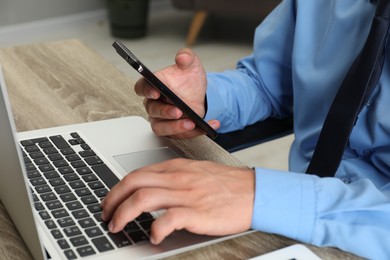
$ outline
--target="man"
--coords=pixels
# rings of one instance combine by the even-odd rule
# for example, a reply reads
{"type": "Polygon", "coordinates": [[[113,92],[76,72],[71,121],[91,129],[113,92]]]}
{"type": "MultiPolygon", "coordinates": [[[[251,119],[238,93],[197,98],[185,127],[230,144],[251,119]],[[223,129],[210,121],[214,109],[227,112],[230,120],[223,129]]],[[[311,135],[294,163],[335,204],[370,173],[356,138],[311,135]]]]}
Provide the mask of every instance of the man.
{"type": "MultiPolygon", "coordinates": [[[[149,166],[131,173],[112,190],[102,204],[104,220],[110,220],[110,231],[116,232],[122,229],[126,223],[144,211],[167,209],[166,213],[152,224],[151,242],[157,244],[176,229],[185,229],[195,233],[213,235],[225,235],[244,231],[250,228],[282,235],[319,246],[333,246],[367,258],[388,259],[390,254],[390,118],[388,114],[390,95],[390,54],[386,54],[382,75],[368,102],[363,108],[349,138],[349,142],[334,178],[320,178],[314,174],[304,174],[308,166],[329,108],[349,68],[361,50],[366,40],[376,8],[376,1],[364,0],[285,0],[268,16],[256,30],[253,54],[241,60],[234,71],[206,74],[197,56],[187,48],[176,54],[175,64],[158,72],[158,76],[214,128],[222,132],[235,130],[271,116],[280,118],[293,114],[295,139],[290,150],[289,172],[259,168],[251,169],[242,169],[220,165],[212,162],[202,162],[186,160],[175,160],[149,166]]],[[[145,96],[145,108],[148,113],[153,131],[158,135],[186,138],[201,134],[190,120],[182,117],[182,112],[172,105],[159,100],[159,94],[142,79],[136,83],[135,90],[138,95],[145,96]]]]}

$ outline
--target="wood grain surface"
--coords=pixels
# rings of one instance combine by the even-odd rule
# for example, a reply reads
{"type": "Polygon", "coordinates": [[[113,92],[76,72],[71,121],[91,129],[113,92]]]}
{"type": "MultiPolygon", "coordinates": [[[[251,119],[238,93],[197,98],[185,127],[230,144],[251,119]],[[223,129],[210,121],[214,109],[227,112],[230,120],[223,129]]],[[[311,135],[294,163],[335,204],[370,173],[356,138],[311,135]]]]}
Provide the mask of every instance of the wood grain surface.
{"type": "MultiPolygon", "coordinates": [[[[18,131],[23,131],[57,126],[134,115],[146,116],[142,103],[142,99],[136,96],[133,90],[133,86],[136,79],[130,79],[94,51],[79,41],[75,39],[71,40],[12,47],[0,49],[0,63],[2,67],[9,93],[18,131]]],[[[258,232],[254,232],[246,235],[171,257],[168,259],[246,259],[293,244],[298,242],[280,236],[258,232]]],[[[211,160],[224,164],[242,167],[247,167],[209,139],[204,136],[198,138],[183,140],[169,140],[183,151],[186,157],[201,160],[211,160]]],[[[14,226],[2,204],[0,204],[0,259],[31,259],[31,256],[14,226]]],[[[336,249],[328,248],[318,248],[309,246],[317,255],[324,259],[356,259],[356,257],[336,249]]]]}

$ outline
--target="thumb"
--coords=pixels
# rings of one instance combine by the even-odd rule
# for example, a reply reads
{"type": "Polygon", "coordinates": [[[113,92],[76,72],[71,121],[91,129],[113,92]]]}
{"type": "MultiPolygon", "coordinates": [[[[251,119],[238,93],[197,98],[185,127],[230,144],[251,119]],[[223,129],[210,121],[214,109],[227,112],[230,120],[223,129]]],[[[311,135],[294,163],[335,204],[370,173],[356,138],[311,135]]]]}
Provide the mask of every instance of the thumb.
{"type": "Polygon", "coordinates": [[[194,68],[198,62],[197,61],[198,59],[196,55],[191,49],[187,48],[183,48],[177,52],[175,59],[175,62],[178,68],[182,70],[185,70],[194,68]]]}

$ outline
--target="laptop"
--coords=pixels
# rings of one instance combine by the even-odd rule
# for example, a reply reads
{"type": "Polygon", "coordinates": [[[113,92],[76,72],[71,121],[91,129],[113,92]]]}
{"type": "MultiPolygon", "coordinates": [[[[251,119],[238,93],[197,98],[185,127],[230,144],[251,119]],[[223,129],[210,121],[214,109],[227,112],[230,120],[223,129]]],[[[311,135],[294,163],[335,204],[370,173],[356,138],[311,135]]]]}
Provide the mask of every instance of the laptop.
{"type": "Polygon", "coordinates": [[[175,147],[171,147],[162,139],[153,134],[147,121],[140,117],[128,117],[17,133],[3,75],[0,67],[0,163],[1,167],[0,180],[0,198],[10,216],[34,258],[41,259],[153,259],[166,257],[233,237],[210,237],[191,234],[185,231],[176,231],[157,247],[149,242],[150,224],[163,212],[153,212],[141,214],[137,219],[129,223],[123,231],[117,234],[107,232],[107,223],[102,222],[100,218],[101,210],[100,201],[114,184],[134,169],[153,163],[181,156],[175,147]]]}

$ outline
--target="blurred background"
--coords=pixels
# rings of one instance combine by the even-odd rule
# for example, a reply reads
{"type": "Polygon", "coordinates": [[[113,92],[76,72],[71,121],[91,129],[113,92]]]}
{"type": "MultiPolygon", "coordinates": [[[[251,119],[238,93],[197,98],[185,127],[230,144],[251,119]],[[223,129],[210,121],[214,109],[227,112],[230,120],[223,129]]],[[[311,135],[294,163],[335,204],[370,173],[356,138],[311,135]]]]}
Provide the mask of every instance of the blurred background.
{"type": "MultiPolygon", "coordinates": [[[[135,81],[140,77],[119,57],[111,46],[114,40],[119,39],[127,46],[153,71],[163,68],[173,63],[175,54],[180,48],[189,47],[195,51],[202,61],[207,71],[217,72],[235,68],[236,62],[241,58],[251,54],[253,36],[255,28],[272,9],[278,4],[280,0],[166,0],[50,0],[0,0],[0,47],[5,47],[43,42],[77,38],[101,55],[135,81]]],[[[287,169],[287,162],[288,152],[292,139],[291,135],[281,139],[236,152],[234,155],[250,166],[257,166],[280,169],[287,169]]]]}

